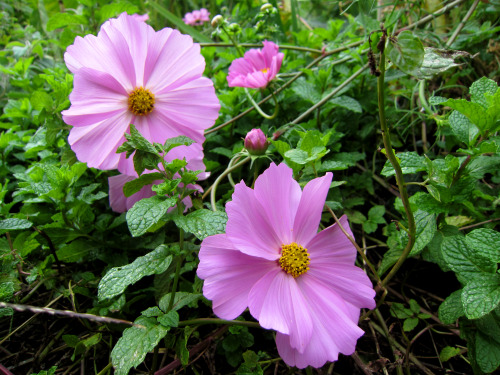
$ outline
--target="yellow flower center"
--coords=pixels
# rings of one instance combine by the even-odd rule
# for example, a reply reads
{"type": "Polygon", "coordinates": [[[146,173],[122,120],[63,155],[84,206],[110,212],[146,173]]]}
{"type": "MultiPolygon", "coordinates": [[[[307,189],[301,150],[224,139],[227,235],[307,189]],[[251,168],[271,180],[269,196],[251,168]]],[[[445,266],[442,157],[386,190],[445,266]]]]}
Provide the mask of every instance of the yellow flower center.
{"type": "Polygon", "coordinates": [[[260,72],[267,73],[269,70],[269,68],[264,68],[259,70],[262,71],[260,72]]]}
{"type": "Polygon", "coordinates": [[[310,260],[309,255],[306,249],[299,245],[294,242],[288,245],[282,245],[281,250],[281,256],[279,260],[280,267],[286,272],[291,275],[295,278],[303,274],[309,270],[309,266],[310,260]]]}
{"type": "Polygon", "coordinates": [[[128,108],[134,115],[143,116],[147,115],[153,111],[155,102],[155,97],[153,93],[147,89],[142,87],[138,87],[133,90],[129,95],[128,102],[128,108]]]}

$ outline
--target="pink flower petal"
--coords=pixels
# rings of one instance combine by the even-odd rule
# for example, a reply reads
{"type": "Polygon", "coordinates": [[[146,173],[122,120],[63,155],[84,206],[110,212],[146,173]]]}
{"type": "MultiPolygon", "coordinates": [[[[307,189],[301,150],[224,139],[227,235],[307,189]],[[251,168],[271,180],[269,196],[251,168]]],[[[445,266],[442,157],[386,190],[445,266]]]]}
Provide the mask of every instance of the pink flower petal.
{"type": "Polygon", "coordinates": [[[357,340],[364,333],[352,318],[352,311],[359,311],[358,309],[354,309],[345,302],[337,295],[321,284],[316,283],[310,278],[304,277],[299,279],[299,285],[307,302],[307,308],[311,316],[313,324],[313,331],[309,342],[305,349],[302,353],[293,347],[290,336],[278,333],[276,340],[279,354],[288,365],[303,368],[308,366],[321,367],[328,361],[337,361],[339,352],[348,355],[354,352],[357,340]]]}
{"type": "Polygon", "coordinates": [[[292,177],[292,170],[283,163],[277,166],[273,162],[268,169],[261,174],[256,180],[254,189],[255,197],[259,202],[263,208],[268,221],[273,227],[282,244],[289,244],[294,241],[293,224],[298,208],[302,193],[300,186],[292,177]]]}
{"type": "Polygon", "coordinates": [[[290,345],[295,348],[301,353],[305,350],[311,337],[313,326],[310,315],[307,309],[308,305],[301,291],[297,285],[296,279],[286,273],[278,266],[274,264],[274,268],[270,271],[255,284],[249,294],[248,303],[250,312],[258,321],[263,328],[272,329],[282,333],[289,334],[290,340],[290,345]]]}
{"type": "Polygon", "coordinates": [[[329,171],[324,177],[312,179],[304,188],[293,226],[293,230],[295,241],[300,244],[307,244],[316,234],[321,220],[321,216],[326,198],[331,182],[333,175],[329,171]]]}
{"type": "Polygon", "coordinates": [[[116,149],[125,141],[124,134],[128,127],[131,115],[127,113],[116,115],[94,125],[82,127],[75,127],[71,129],[68,140],[79,161],[87,163],[88,167],[103,169],[116,169],[119,161],[120,155],[116,153],[116,149]]]}
{"type": "Polygon", "coordinates": [[[232,243],[242,252],[246,254],[270,260],[276,260],[280,257],[279,253],[281,248],[282,242],[273,229],[265,214],[262,205],[256,200],[253,190],[245,185],[244,182],[239,182],[235,187],[232,201],[227,203],[226,207],[226,211],[228,215],[228,221],[226,225],[226,232],[232,243]]]}
{"type": "Polygon", "coordinates": [[[198,277],[205,280],[203,290],[205,297],[213,301],[213,308],[216,315],[223,319],[233,319],[240,315],[248,306],[248,295],[253,285],[267,272],[272,265],[267,261],[260,258],[252,257],[244,254],[237,250],[228,239],[226,235],[220,234],[205,238],[202,243],[199,254],[200,262],[197,272],[198,277]]]}
{"type": "MultiPolygon", "coordinates": [[[[337,224],[333,224],[333,225],[325,229],[320,232],[306,244],[303,244],[309,251],[311,262],[320,262],[324,259],[329,260],[333,260],[336,262],[351,265],[355,262],[357,252],[354,246],[348,238],[346,237],[337,224]]],[[[354,238],[345,214],[339,220],[342,226],[351,237],[354,238]]]]}

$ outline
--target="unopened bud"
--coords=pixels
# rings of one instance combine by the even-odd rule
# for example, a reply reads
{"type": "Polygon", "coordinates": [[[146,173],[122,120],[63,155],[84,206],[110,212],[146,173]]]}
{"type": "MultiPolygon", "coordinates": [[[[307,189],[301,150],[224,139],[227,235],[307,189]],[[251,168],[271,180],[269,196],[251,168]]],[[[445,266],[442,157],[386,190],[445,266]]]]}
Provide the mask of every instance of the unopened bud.
{"type": "Polygon", "coordinates": [[[246,149],[250,155],[263,155],[266,151],[269,145],[269,144],[265,135],[261,129],[252,129],[246,136],[244,141],[244,145],[246,149]]]}
{"type": "Polygon", "coordinates": [[[273,5],[269,3],[266,3],[262,5],[260,9],[261,12],[266,12],[264,11],[271,10],[273,7],[273,5]]]}
{"type": "Polygon", "coordinates": [[[220,25],[223,21],[223,16],[219,14],[212,18],[211,25],[214,29],[215,28],[220,25]]]}
{"type": "Polygon", "coordinates": [[[232,23],[228,25],[228,31],[234,34],[241,32],[241,28],[239,24],[235,23],[232,23]]]}

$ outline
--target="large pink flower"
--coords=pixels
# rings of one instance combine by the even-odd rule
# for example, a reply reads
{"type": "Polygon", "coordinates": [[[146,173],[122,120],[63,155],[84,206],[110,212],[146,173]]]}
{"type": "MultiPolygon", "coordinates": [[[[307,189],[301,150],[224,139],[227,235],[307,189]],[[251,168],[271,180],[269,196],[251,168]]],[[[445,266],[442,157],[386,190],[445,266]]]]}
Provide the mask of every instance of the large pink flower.
{"type": "MultiPolygon", "coordinates": [[[[128,197],[123,194],[123,188],[126,183],[137,178],[137,174],[131,175],[121,174],[108,178],[109,188],[109,199],[112,210],[119,213],[128,211],[136,202],[144,198],[152,197],[156,194],[152,189],[152,185],[146,185],[138,192],[128,197]]],[[[187,163],[186,169],[193,171],[204,171],[197,175],[199,181],[206,179],[210,175],[205,170],[206,168],[203,162],[203,147],[199,144],[195,143],[189,146],[180,146],[173,149],[165,156],[165,160],[170,161],[177,159],[185,159],[187,163]]],[[[190,208],[192,205],[191,199],[187,196],[183,201],[186,208],[190,208]]],[[[201,192],[204,190],[198,185],[188,185],[187,188],[197,190],[201,192]]],[[[158,180],[152,184],[158,184],[164,181],[158,180]]],[[[146,171],[145,173],[150,173],[154,171],[146,171]]]]}
{"type": "Polygon", "coordinates": [[[228,85],[232,87],[265,88],[271,80],[275,78],[281,67],[284,54],[278,52],[279,47],[275,43],[268,41],[263,41],[264,47],[261,49],[251,49],[244,54],[244,57],[233,60],[229,68],[229,73],[227,77],[228,85]]]}
{"type": "MultiPolygon", "coordinates": [[[[254,189],[247,187],[243,182],[236,185],[232,201],[226,205],[228,219],[225,233],[204,238],[199,255],[200,263],[197,273],[204,281],[203,294],[212,301],[215,314],[224,319],[234,319],[248,307],[253,317],[257,319],[262,327],[277,330],[276,342],[279,354],[288,365],[303,368],[308,366],[321,367],[325,362],[337,360],[339,352],[348,355],[354,352],[357,339],[364,334],[357,324],[361,308],[375,308],[374,291],[371,283],[364,271],[355,266],[356,249],[336,224],[318,232],[322,210],[332,178],[331,172],[309,182],[302,191],[299,185],[292,177],[292,170],[284,164],[272,165],[256,180],[254,189]]],[[[352,235],[346,217],[339,219],[343,227],[352,235]]]]}
{"type": "Polygon", "coordinates": [[[116,154],[116,150],[125,140],[124,133],[129,131],[129,126],[132,122],[144,137],[153,142],[163,143],[167,138],[184,135],[200,143],[204,141],[203,131],[213,125],[217,117],[220,106],[211,80],[202,76],[206,63],[200,52],[200,45],[194,44],[191,37],[169,28],[156,32],[147,24],[124,13],[117,18],[106,21],[97,36],[91,35],[76,38],[74,44],[69,46],[65,54],[65,62],[74,76],[74,89],[70,96],[71,108],[62,112],[64,121],[73,126],[69,136],[69,143],[80,161],[87,162],[88,166],[103,169],[118,169],[123,173],[130,174],[133,170],[132,159],[125,159],[125,154],[116,154]]]}
{"type": "Polygon", "coordinates": [[[193,12],[187,13],[185,15],[183,19],[184,23],[188,25],[192,25],[195,26],[199,25],[203,25],[204,22],[208,22],[210,21],[209,16],[210,14],[207,9],[203,8],[199,9],[201,10],[194,10],[193,12]]]}

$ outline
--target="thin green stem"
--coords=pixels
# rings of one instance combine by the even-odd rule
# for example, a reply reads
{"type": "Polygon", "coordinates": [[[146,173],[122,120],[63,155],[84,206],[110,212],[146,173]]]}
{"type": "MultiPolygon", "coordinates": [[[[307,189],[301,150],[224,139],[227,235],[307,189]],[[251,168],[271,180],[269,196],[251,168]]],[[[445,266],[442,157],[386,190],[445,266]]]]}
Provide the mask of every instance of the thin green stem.
{"type": "Polygon", "coordinates": [[[471,7],[470,8],[467,13],[454,31],[452,35],[448,40],[446,44],[446,47],[451,47],[451,46],[458,36],[461,31],[465,25],[465,24],[469,19],[478,5],[480,0],[475,0],[471,7]]]}
{"type": "MultiPolygon", "coordinates": [[[[279,45],[279,49],[284,49],[300,51],[307,52],[322,54],[324,51],[317,49],[296,46],[286,45],[279,45]]],[[[217,43],[199,43],[201,47],[234,47],[234,43],[217,43]]],[[[261,48],[263,44],[251,43],[242,43],[238,46],[245,48],[261,48]]]]}
{"type": "Polygon", "coordinates": [[[245,93],[252,104],[259,114],[263,117],[270,120],[274,119],[277,115],[279,110],[279,106],[275,96],[274,97],[274,93],[271,94],[274,99],[275,105],[274,113],[271,115],[266,114],[254,100],[247,88],[244,88],[245,93]]]}
{"type": "Polygon", "coordinates": [[[390,132],[386,122],[385,111],[385,84],[384,80],[385,76],[385,53],[383,51],[380,57],[380,62],[379,66],[380,74],[378,78],[378,83],[377,87],[378,91],[378,102],[380,123],[382,132],[383,140],[387,158],[395,170],[396,176],[396,180],[401,196],[408,222],[408,242],[402,254],[382,282],[382,286],[385,286],[389,282],[399,269],[410,253],[415,242],[416,232],[416,227],[413,214],[411,208],[405,182],[404,180],[402,171],[391,144],[390,132]]]}
{"type": "Polygon", "coordinates": [[[256,328],[261,328],[258,322],[254,322],[235,320],[226,320],[215,318],[199,318],[195,319],[180,321],[178,325],[179,327],[195,325],[217,324],[220,325],[238,325],[256,328]]]}
{"type": "Polygon", "coordinates": [[[227,168],[215,181],[212,187],[210,194],[210,198],[213,211],[217,211],[216,207],[216,203],[215,199],[216,189],[221,180],[227,175],[244,164],[251,160],[251,159],[250,155],[238,163],[232,166],[227,168]]]}

